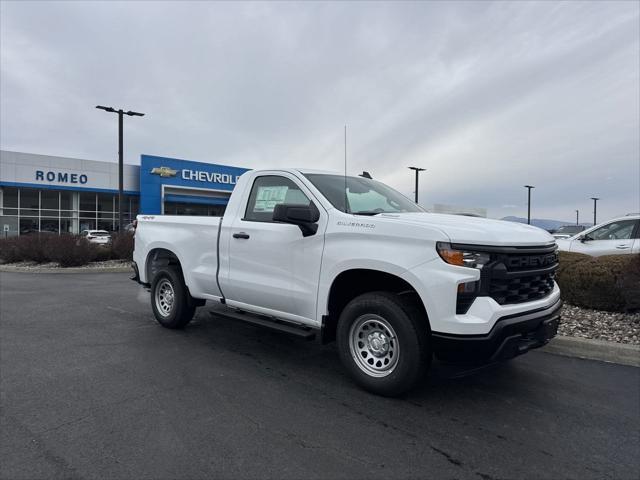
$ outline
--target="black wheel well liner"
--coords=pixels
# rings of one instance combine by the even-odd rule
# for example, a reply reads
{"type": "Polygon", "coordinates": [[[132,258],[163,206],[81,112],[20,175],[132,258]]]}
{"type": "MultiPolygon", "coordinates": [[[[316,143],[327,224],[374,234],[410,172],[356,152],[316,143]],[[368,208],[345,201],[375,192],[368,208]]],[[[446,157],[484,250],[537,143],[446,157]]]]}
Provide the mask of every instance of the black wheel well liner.
{"type": "Polygon", "coordinates": [[[179,259],[174,253],[167,249],[161,248],[155,248],[148,253],[145,266],[146,270],[146,279],[148,284],[152,283],[155,276],[160,268],[170,265],[176,265],[182,275],[182,268],[179,259]]]}
{"type": "Polygon", "coordinates": [[[334,340],[339,316],[345,306],[354,298],[364,293],[376,291],[385,291],[408,297],[420,311],[429,331],[430,328],[426,309],[417,291],[405,280],[393,274],[379,270],[367,269],[352,269],[341,272],[334,280],[330,288],[327,305],[327,315],[323,316],[322,329],[322,343],[327,343],[334,340]]]}

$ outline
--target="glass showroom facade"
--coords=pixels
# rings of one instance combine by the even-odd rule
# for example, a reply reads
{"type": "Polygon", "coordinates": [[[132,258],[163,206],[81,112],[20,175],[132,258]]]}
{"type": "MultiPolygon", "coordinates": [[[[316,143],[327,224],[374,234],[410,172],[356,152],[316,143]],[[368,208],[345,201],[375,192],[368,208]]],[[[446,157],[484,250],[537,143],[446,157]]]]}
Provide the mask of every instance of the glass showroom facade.
{"type": "MultiPolygon", "coordinates": [[[[118,226],[118,165],[114,162],[104,162],[0,150],[0,235],[4,237],[41,232],[56,234],[69,233],[74,234],[93,229],[116,231],[118,226]]],[[[238,177],[247,170],[236,167],[154,156],[142,155],[140,165],[124,165],[123,175],[124,185],[123,207],[124,225],[131,223],[137,214],[198,215],[222,215],[238,177]]]]}
{"type": "MultiPolygon", "coordinates": [[[[83,230],[98,229],[113,231],[117,229],[118,211],[118,195],[110,193],[99,193],[88,191],[76,192],[68,190],[42,189],[23,187],[13,187],[1,186],[0,191],[0,223],[3,227],[3,235],[27,234],[33,232],[62,233],[78,233],[83,230]]],[[[140,198],[136,195],[125,195],[123,206],[125,224],[130,223],[138,212],[140,198]]]]}

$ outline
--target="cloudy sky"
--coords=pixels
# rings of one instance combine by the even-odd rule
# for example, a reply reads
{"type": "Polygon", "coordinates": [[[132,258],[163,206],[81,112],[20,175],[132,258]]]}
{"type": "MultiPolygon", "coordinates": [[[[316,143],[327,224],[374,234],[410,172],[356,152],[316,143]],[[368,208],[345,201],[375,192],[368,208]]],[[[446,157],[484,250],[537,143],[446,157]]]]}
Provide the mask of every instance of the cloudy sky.
{"type": "Polygon", "coordinates": [[[600,196],[599,219],[640,209],[640,2],[604,2],[365,2],[235,3],[193,2],[1,1],[0,6],[0,147],[4,149],[103,160],[117,160],[117,117],[92,108],[100,104],[146,112],[147,116],[125,120],[125,162],[137,164],[142,153],[249,167],[301,166],[335,170],[343,169],[343,127],[348,124],[349,173],[368,171],[407,195],[413,195],[413,176],[406,166],[417,165],[427,169],[420,183],[421,204],[443,203],[487,207],[491,216],[526,215],[526,184],[534,184],[533,217],[571,220],[577,208],[585,220],[592,217],[591,196],[600,196]]]}

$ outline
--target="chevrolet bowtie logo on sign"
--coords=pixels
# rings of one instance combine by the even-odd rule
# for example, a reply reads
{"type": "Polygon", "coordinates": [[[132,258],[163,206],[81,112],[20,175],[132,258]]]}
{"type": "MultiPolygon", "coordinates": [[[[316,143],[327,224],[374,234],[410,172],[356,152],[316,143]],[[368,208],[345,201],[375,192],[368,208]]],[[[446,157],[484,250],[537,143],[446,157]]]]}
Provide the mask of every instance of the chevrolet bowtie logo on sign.
{"type": "Polygon", "coordinates": [[[156,167],[151,170],[151,174],[156,174],[162,177],[172,177],[176,175],[177,174],[177,170],[172,169],[168,167],[156,167]]]}

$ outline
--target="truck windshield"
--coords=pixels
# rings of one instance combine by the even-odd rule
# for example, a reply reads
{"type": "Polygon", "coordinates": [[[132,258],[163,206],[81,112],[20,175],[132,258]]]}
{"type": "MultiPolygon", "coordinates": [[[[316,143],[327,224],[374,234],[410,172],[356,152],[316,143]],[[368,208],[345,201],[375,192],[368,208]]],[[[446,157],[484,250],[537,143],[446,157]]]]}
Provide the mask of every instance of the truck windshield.
{"type": "Polygon", "coordinates": [[[346,177],[346,196],[345,192],[345,177],[340,175],[322,174],[305,174],[305,176],[327,199],[336,209],[349,213],[364,215],[374,215],[381,213],[422,212],[426,211],[398,192],[380,182],[362,177],[346,177]],[[345,199],[347,204],[345,209],[345,199]]]}

